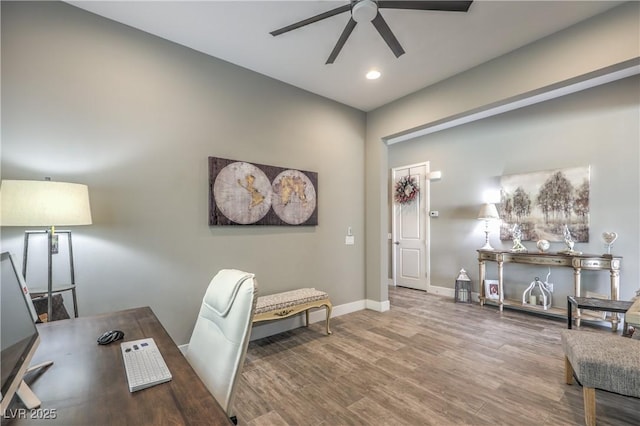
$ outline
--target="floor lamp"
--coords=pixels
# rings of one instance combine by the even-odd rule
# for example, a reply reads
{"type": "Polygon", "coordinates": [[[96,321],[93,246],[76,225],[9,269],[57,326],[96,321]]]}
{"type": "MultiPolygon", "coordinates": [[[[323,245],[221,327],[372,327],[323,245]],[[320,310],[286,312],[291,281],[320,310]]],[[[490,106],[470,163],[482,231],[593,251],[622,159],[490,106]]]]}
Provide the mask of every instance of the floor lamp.
{"type": "Polygon", "coordinates": [[[481,208],[478,214],[478,220],[485,220],[485,245],[479,250],[494,250],[489,241],[489,225],[490,221],[497,220],[500,218],[495,204],[489,203],[485,203],[481,208]]]}
{"type": "Polygon", "coordinates": [[[29,245],[29,238],[35,234],[46,234],[47,240],[48,267],[47,274],[47,289],[42,291],[30,290],[31,295],[48,295],[47,310],[48,320],[52,320],[52,295],[71,290],[74,304],[74,316],[78,317],[71,231],[67,230],[56,230],[55,226],[91,225],[92,221],[89,200],[88,189],[86,185],[46,180],[42,181],[14,180],[3,180],[0,187],[1,212],[0,221],[1,226],[39,227],[46,226],[45,230],[26,230],[24,240],[23,263],[22,273],[26,280],[29,245]],[[67,234],[70,275],[70,283],[63,285],[53,285],[53,255],[58,253],[58,234],[67,234]]]}

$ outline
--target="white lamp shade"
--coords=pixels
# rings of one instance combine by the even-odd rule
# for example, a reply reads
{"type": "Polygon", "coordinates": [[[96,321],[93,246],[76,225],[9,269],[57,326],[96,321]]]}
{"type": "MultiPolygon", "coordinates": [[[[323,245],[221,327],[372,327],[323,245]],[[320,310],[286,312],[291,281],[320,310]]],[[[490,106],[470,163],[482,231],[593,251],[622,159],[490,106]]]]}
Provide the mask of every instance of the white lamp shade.
{"type": "Polygon", "coordinates": [[[92,224],[88,190],[86,185],[62,182],[44,181],[10,180],[3,180],[0,187],[0,226],[54,226],[87,225],[92,224]]]}
{"type": "Polygon", "coordinates": [[[497,209],[495,205],[491,203],[485,203],[481,208],[478,214],[478,220],[495,220],[500,218],[497,209]]]}

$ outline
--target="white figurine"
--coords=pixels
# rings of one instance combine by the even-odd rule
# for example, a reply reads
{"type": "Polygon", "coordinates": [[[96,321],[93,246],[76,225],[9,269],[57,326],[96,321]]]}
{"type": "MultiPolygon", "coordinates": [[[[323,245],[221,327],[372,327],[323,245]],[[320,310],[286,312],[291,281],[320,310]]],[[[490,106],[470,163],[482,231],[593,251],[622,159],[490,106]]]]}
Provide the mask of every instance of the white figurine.
{"type": "Polygon", "coordinates": [[[615,240],[616,240],[618,236],[616,232],[603,232],[602,236],[604,243],[605,241],[605,246],[607,250],[606,254],[610,255],[611,253],[611,248],[615,240]]]}
{"type": "Polygon", "coordinates": [[[512,231],[513,246],[511,250],[511,252],[527,252],[526,248],[521,242],[522,237],[522,233],[520,228],[518,224],[514,224],[512,231]]]}
{"type": "Polygon", "coordinates": [[[563,233],[564,239],[564,241],[567,247],[566,249],[559,252],[560,253],[572,255],[578,255],[582,254],[582,252],[576,251],[572,248],[574,247],[574,242],[571,235],[568,225],[565,224],[563,233]]]}

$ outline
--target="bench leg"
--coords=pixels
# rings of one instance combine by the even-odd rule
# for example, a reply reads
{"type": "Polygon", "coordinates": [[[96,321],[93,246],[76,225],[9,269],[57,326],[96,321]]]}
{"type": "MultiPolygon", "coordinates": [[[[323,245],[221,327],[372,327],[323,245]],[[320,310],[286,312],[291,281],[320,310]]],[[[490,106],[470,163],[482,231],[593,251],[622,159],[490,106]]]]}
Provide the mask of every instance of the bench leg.
{"type": "Polygon", "coordinates": [[[565,380],[566,384],[571,385],[573,382],[573,369],[568,358],[565,355],[565,380]]]}
{"type": "Polygon", "coordinates": [[[593,388],[583,387],[584,410],[585,418],[585,426],[596,426],[596,404],[595,389],[593,388]]]}
{"type": "MultiPolygon", "coordinates": [[[[595,389],[583,386],[583,399],[585,422],[585,426],[596,426],[596,402],[595,389]]],[[[567,384],[571,385],[573,381],[574,370],[570,363],[568,358],[565,355],[565,380],[567,384]]]]}
{"type": "Polygon", "coordinates": [[[309,310],[308,308],[305,312],[306,320],[305,326],[308,327],[309,325],[309,310]]]}
{"type": "Polygon", "coordinates": [[[326,305],[326,330],[328,335],[332,334],[332,332],[330,330],[330,320],[331,312],[332,308],[331,305],[326,305]]]}

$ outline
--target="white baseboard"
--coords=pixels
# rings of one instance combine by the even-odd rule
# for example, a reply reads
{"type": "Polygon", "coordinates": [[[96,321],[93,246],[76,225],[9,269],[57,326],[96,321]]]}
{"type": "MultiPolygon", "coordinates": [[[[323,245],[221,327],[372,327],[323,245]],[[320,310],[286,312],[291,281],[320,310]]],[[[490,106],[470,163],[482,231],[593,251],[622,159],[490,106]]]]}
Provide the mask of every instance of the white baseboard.
{"type": "MultiPolygon", "coordinates": [[[[431,285],[428,293],[440,295],[453,298],[455,297],[455,289],[451,288],[435,286],[431,285]]],[[[479,302],[479,293],[473,291],[471,295],[473,301],[479,302]]]]}
{"type": "MultiPolygon", "coordinates": [[[[455,298],[455,289],[453,288],[443,287],[439,286],[431,285],[426,293],[433,294],[448,297],[455,298]]],[[[479,302],[479,293],[472,292],[472,300],[478,302],[479,302]]],[[[368,310],[369,309],[377,310],[375,308],[367,306],[368,310]]],[[[390,286],[393,285],[391,280],[390,282],[390,286]]],[[[379,303],[378,301],[373,303],[379,303]]],[[[390,302],[386,302],[387,304],[390,302]]]]}
{"type": "Polygon", "coordinates": [[[455,292],[453,288],[442,287],[431,285],[429,288],[428,293],[445,296],[452,297],[452,299],[455,295],[455,292]]]}
{"type": "MultiPolygon", "coordinates": [[[[453,288],[443,287],[432,285],[430,285],[428,290],[427,293],[451,297],[453,298],[455,294],[455,292],[453,288]]],[[[389,286],[393,286],[393,282],[390,278],[389,282],[389,286]]],[[[369,306],[367,306],[367,308],[376,310],[373,308],[369,308],[369,306]]],[[[388,300],[386,303],[389,304],[388,300]]]]}
{"type": "Polygon", "coordinates": [[[367,299],[366,302],[366,309],[368,309],[380,312],[384,312],[389,310],[390,308],[390,303],[387,299],[387,301],[380,302],[367,299]]]}

